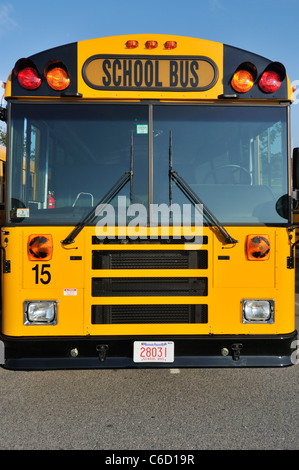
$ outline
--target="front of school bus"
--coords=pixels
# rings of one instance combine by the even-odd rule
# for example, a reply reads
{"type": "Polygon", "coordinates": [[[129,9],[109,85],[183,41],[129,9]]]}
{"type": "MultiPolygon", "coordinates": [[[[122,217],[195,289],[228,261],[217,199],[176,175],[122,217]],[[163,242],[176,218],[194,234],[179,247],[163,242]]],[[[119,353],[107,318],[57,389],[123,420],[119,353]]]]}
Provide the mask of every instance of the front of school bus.
{"type": "Polygon", "coordinates": [[[62,46],[17,61],[6,86],[8,138],[6,223],[2,229],[2,300],[1,363],[10,368],[92,367],[187,367],[284,366],[292,364],[296,337],[294,318],[294,270],[289,129],[290,85],[282,64],[223,44],[192,38],[157,35],[135,35],[96,39],[62,46]]]}

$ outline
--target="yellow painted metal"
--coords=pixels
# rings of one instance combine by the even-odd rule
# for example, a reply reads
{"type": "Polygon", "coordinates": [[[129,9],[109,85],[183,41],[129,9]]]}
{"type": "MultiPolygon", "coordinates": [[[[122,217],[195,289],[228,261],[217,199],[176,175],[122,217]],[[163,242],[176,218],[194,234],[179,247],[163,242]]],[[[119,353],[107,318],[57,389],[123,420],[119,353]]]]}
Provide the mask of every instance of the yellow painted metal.
{"type": "Polygon", "coordinates": [[[179,36],[155,34],[154,35],[144,34],[139,34],[130,36],[126,35],[95,39],[78,42],[78,92],[82,94],[85,99],[143,99],[179,100],[202,99],[206,100],[213,99],[217,99],[218,95],[223,93],[223,44],[215,42],[199,39],[179,36]],[[152,90],[148,91],[128,90],[124,91],[114,90],[96,90],[89,87],[83,79],[81,71],[84,64],[87,59],[97,54],[118,55],[127,55],[129,58],[141,56],[145,56],[149,58],[159,56],[167,58],[183,56],[203,56],[212,59],[217,65],[219,72],[219,77],[216,84],[209,90],[201,92],[159,91],[152,90]],[[139,47],[135,49],[127,49],[125,44],[130,39],[134,39],[138,41],[139,47]],[[172,40],[177,42],[177,48],[170,50],[165,49],[164,45],[167,40],[172,40]],[[158,42],[158,47],[154,49],[145,49],[145,43],[149,40],[154,40],[158,42]]]}
{"type": "MultiPolygon", "coordinates": [[[[6,255],[11,264],[11,273],[3,273],[2,292],[3,305],[2,330],[4,335],[20,337],[34,336],[143,335],[279,334],[286,334],[294,331],[294,269],[287,269],[287,258],[290,254],[290,243],[287,228],[279,227],[229,227],[229,233],[240,242],[235,245],[225,245],[215,229],[204,227],[204,235],[208,235],[208,244],[203,247],[179,244],[114,244],[92,245],[92,238],[95,234],[95,227],[85,227],[72,245],[64,247],[60,242],[70,233],[71,227],[21,227],[5,227],[2,232],[2,245],[6,250],[6,255]],[[208,324],[113,324],[97,325],[91,323],[91,306],[100,302],[104,305],[121,304],[129,305],[144,304],[208,304],[208,324]],[[208,268],[195,270],[164,269],[130,270],[93,270],[91,265],[92,251],[100,248],[104,250],[163,250],[208,249],[208,268]],[[193,277],[202,276],[208,278],[208,296],[170,296],[106,297],[94,298],[91,294],[91,278],[96,277],[193,277]],[[56,325],[26,326],[23,320],[23,303],[29,300],[54,300],[58,302],[58,320],[56,325]],[[275,303],[275,317],[273,324],[242,324],[242,299],[273,299],[275,303]],[[54,243],[53,259],[49,262],[29,261],[27,254],[27,241],[30,234],[52,234],[54,243]],[[271,244],[271,255],[268,261],[247,261],[245,248],[247,234],[269,234],[271,244]],[[51,273],[51,280],[47,285],[37,281],[37,273],[34,269],[38,264],[40,276],[42,265],[47,265],[44,269],[51,273]],[[82,259],[71,260],[72,255],[82,259]]],[[[102,38],[78,42],[78,93],[82,94],[82,100],[115,101],[138,101],[142,99],[158,99],[162,101],[216,101],[223,92],[223,45],[215,42],[178,36],[141,34],[102,38]],[[160,57],[201,56],[210,57],[217,65],[219,75],[215,85],[210,89],[199,92],[188,91],[126,90],[97,90],[90,87],[83,79],[82,68],[87,59],[97,54],[124,55],[131,57],[145,56],[149,58],[160,57]],[[138,40],[138,49],[127,49],[125,45],[128,39],[138,40]],[[163,44],[168,40],[177,41],[177,48],[167,51],[163,44]],[[158,48],[150,50],[144,48],[147,40],[158,41],[158,48]]],[[[11,81],[9,77],[6,88],[6,97],[11,96],[11,81]]],[[[288,79],[288,92],[291,100],[292,90],[288,79]]],[[[160,236],[164,231],[160,228],[155,228],[160,236]]],[[[123,233],[127,233],[129,229],[123,228],[123,233]]],[[[69,99],[62,96],[61,101],[69,99]]]]}
{"type": "Polygon", "coordinates": [[[190,270],[160,269],[134,270],[93,270],[91,264],[92,250],[124,250],[185,249],[184,244],[171,245],[137,244],[124,245],[112,244],[92,245],[91,240],[95,233],[95,227],[86,227],[78,236],[74,244],[64,248],[60,242],[70,232],[70,227],[8,227],[9,235],[2,236],[2,245],[6,246],[7,258],[11,263],[11,272],[4,274],[3,293],[3,334],[10,336],[33,336],[142,335],[247,334],[286,334],[294,331],[294,269],[287,269],[287,258],[290,253],[290,249],[287,228],[264,227],[263,232],[270,236],[271,248],[270,260],[264,261],[247,261],[245,247],[247,234],[261,234],[260,227],[229,227],[229,232],[240,242],[234,246],[224,245],[218,234],[212,228],[204,228],[204,234],[208,236],[208,244],[201,247],[208,250],[208,269],[190,270]],[[113,324],[97,325],[91,324],[91,305],[100,303],[104,305],[119,304],[192,304],[203,303],[208,305],[208,324],[113,324]],[[91,277],[182,277],[203,276],[208,278],[208,296],[181,297],[177,296],[107,297],[96,298],[91,296],[91,277]],[[58,325],[27,326],[23,324],[23,302],[29,300],[56,300],[58,304],[58,325]],[[275,303],[275,320],[273,324],[242,324],[241,299],[273,299],[275,303]],[[41,261],[29,261],[27,254],[27,242],[29,235],[36,233],[51,233],[53,237],[54,247],[52,260],[45,263],[41,261]],[[49,284],[36,283],[36,270],[32,270],[37,264],[41,266],[46,263],[45,269],[51,273],[51,280],[49,284]],[[67,295],[65,289],[73,289],[74,295],[67,295]],[[71,256],[82,257],[82,259],[71,260],[71,256]],[[224,256],[230,259],[218,259],[224,256]]]}
{"type": "MultiPolygon", "coordinates": [[[[77,42],[77,69],[78,93],[83,95],[81,99],[92,100],[98,99],[103,100],[123,100],[158,99],[162,101],[192,101],[196,100],[209,101],[218,100],[219,95],[223,94],[223,44],[218,42],[182,36],[158,34],[136,34],[105,37],[77,42]],[[190,91],[142,90],[120,90],[113,88],[106,90],[99,90],[91,88],[83,78],[82,68],[88,59],[96,55],[117,56],[121,56],[133,59],[149,60],[153,59],[153,64],[156,57],[178,60],[188,60],[188,58],[199,57],[209,58],[217,65],[218,75],[216,82],[210,89],[203,91],[190,91]],[[126,48],[126,42],[132,39],[138,41],[139,47],[132,49],[126,48]],[[159,47],[152,49],[147,49],[144,44],[150,40],[157,41],[159,47]],[[164,44],[169,40],[177,42],[177,47],[173,49],[165,49],[164,44]]],[[[41,96],[34,92],[34,96],[22,96],[23,101],[40,100],[50,100],[57,99],[57,96],[41,96]]],[[[6,81],[5,98],[12,97],[11,82],[11,73],[6,81]]],[[[293,95],[291,83],[287,76],[288,100],[293,102],[293,95]]],[[[246,98],[241,100],[246,103],[246,98]]],[[[200,76],[196,69],[196,75],[200,76]]],[[[64,96],[64,100],[70,99],[64,96]]],[[[267,99],[258,101],[270,101],[267,99]]]]}

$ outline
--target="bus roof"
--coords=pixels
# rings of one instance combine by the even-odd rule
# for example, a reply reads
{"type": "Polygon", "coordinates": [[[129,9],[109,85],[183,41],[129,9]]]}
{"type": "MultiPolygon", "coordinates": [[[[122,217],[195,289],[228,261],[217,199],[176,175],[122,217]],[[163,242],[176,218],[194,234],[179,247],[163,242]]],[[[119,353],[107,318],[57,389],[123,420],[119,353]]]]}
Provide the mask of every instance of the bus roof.
{"type": "Polygon", "coordinates": [[[124,100],[133,100],[150,99],[172,101],[182,100],[191,101],[232,100],[253,101],[292,101],[292,89],[283,65],[260,56],[256,54],[217,42],[188,37],[157,34],[134,34],[100,38],[76,42],[44,51],[25,59],[18,60],[8,80],[5,95],[6,99],[14,97],[28,99],[53,99],[124,100]],[[234,74],[244,70],[243,83],[250,73],[252,84],[251,88],[247,91],[234,88],[231,81],[234,74]],[[19,78],[25,75],[24,70],[35,76],[36,88],[28,88],[28,80],[26,76],[21,86],[19,78]],[[274,82],[279,80],[279,88],[263,88],[261,78],[265,76],[269,83],[269,73],[274,82]],[[62,83],[64,79],[68,80],[64,88],[62,83]]]}

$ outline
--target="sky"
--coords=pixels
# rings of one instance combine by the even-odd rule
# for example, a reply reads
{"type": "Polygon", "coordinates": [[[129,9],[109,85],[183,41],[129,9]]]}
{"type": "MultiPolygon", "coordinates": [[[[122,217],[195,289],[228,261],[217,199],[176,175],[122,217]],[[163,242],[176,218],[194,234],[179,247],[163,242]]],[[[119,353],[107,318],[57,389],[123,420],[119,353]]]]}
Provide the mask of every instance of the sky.
{"type": "Polygon", "coordinates": [[[294,95],[295,100],[291,112],[292,125],[291,130],[292,147],[299,146],[299,0],[202,0],[67,0],[0,0],[0,40],[2,44],[0,62],[0,80],[5,81],[18,58],[27,57],[40,51],[61,45],[87,39],[124,34],[132,35],[141,33],[177,35],[195,37],[220,42],[253,52],[274,61],[282,62],[285,66],[292,85],[296,88],[294,95]]]}

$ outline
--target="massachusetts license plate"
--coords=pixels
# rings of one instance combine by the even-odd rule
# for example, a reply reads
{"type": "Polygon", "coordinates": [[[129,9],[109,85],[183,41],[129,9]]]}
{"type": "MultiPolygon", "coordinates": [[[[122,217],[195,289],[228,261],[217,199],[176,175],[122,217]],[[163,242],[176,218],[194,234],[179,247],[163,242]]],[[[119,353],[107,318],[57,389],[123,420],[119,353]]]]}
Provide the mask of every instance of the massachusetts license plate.
{"type": "Polygon", "coordinates": [[[166,341],[164,342],[148,341],[150,342],[140,342],[136,341],[138,342],[134,342],[134,353],[133,358],[134,362],[138,363],[143,362],[163,362],[170,363],[174,361],[174,343],[166,341]]]}

